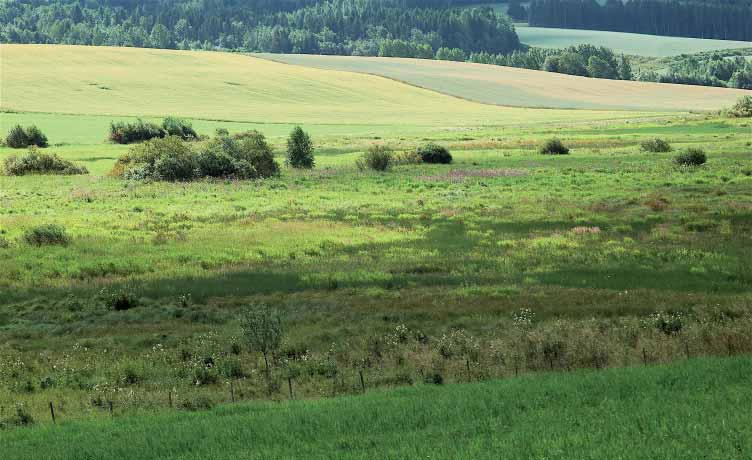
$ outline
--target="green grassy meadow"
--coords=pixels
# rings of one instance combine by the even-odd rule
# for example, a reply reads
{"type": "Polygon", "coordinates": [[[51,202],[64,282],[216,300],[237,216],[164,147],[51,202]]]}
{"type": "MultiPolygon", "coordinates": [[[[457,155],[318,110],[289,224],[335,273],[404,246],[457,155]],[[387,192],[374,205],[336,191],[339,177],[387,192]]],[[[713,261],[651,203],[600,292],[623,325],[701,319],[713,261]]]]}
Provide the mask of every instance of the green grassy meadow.
{"type": "Polygon", "coordinates": [[[420,458],[529,459],[609,458],[630,459],[685,458],[748,459],[752,441],[748,427],[751,421],[749,388],[752,363],[749,358],[686,361],[666,366],[540,376],[439,387],[423,386],[325,400],[228,405],[203,413],[163,413],[158,415],[83,422],[64,422],[58,425],[3,433],[3,454],[5,459],[87,459],[110,458],[134,459],[341,458],[420,458]]]}
{"type": "MultiPolygon", "coordinates": [[[[331,418],[327,438],[268,448],[268,457],[284,456],[288,447],[307,445],[313,458],[334,451],[345,457],[363,456],[375,449],[385,458],[402,457],[435,446],[434,456],[508,448],[549,459],[602,439],[602,457],[621,450],[641,428],[663,459],[682,452],[702,452],[714,459],[745,435],[730,430],[722,445],[660,443],[670,425],[634,426],[634,413],[650,424],[664,395],[655,385],[682,377],[713,390],[695,396],[683,382],[670,406],[672,420],[689,420],[687,411],[723,410],[736,393],[709,386],[710,379],[727,379],[732,389],[748,359],[720,361],[712,357],[752,353],[752,264],[752,131],[749,120],[726,118],[714,112],[534,109],[480,104],[371,75],[293,66],[227,53],[46,46],[25,54],[23,46],[3,48],[3,95],[0,130],[35,124],[50,138],[49,151],[88,167],[88,176],[0,176],[0,436],[11,441],[10,459],[37,443],[103,436],[85,448],[90,459],[109,454],[124,458],[155,447],[147,440],[127,455],[117,443],[104,442],[109,433],[151,431],[187,417],[159,457],[197,458],[253,442],[254,433],[227,440],[234,426],[283,406],[270,426],[282,433],[308,411],[336,411],[368,422],[371,409],[394,400],[424,406],[427,392],[451,418],[448,402],[465,393],[472,421],[463,412],[443,428],[430,427],[431,413],[414,412],[415,439],[458,442],[452,449],[410,441],[389,451],[399,428],[367,442],[331,418]],[[251,181],[215,180],[175,183],[125,180],[108,173],[129,147],[105,142],[110,121],[160,118],[170,114],[189,117],[199,134],[257,129],[266,134],[281,163],[289,130],[301,123],[316,145],[316,168],[302,171],[284,166],[279,178],[251,181]],[[245,347],[238,319],[243,308],[262,301],[285,313],[285,338],[268,375],[262,358],[245,347]],[[451,165],[401,164],[384,173],[359,171],[354,162],[372,145],[388,145],[399,153],[431,141],[447,146],[455,159],[451,165]],[[495,394],[530,391],[542,410],[534,415],[518,407],[525,427],[497,439],[500,414],[486,401],[499,399],[495,394]],[[557,426],[543,424],[570,405],[573,396],[609,412],[615,424],[593,439],[574,413],[557,426]],[[25,231],[42,224],[63,225],[72,238],[70,245],[37,247],[24,243],[25,231]],[[640,413],[625,400],[596,402],[578,387],[606,383],[626,395],[648,387],[640,413]],[[291,387],[299,403],[221,407],[214,412],[186,415],[194,409],[228,402],[231,383],[237,400],[287,400],[291,387]],[[704,148],[709,162],[699,167],[676,166],[672,157],[688,147],[704,148]],[[687,358],[711,357],[672,367],[573,375],[564,372],[670,363],[687,358]],[[225,433],[184,453],[178,447],[206,425],[225,433]],[[540,155],[539,145],[556,136],[572,149],[570,155],[540,155]],[[522,442],[538,424],[551,429],[551,443],[541,447],[522,442]],[[639,143],[657,136],[670,142],[675,152],[647,153],[639,143]],[[107,307],[112,293],[126,293],[139,301],[123,312],[107,307]],[[18,410],[31,416],[42,428],[8,430],[18,410]],[[446,383],[501,379],[505,381],[439,389],[420,385],[438,379],[446,383]],[[360,371],[373,395],[322,402],[319,398],[358,393],[360,371]],[[49,80],[41,60],[59,57],[60,83],[49,80]],[[65,426],[47,427],[50,401],[65,426]],[[575,393],[548,398],[559,380],[575,393]],[[224,81],[242,82],[248,92],[241,95],[224,81]],[[389,393],[385,390],[408,385],[420,387],[389,393]],[[85,83],[82,74],[110,90],[85,83]],[[107,421],[111,401],[117,421],[107,421]],[[54,430],[71,430],[57,440],[54,430]],[[166,76],[173,63],[181,72],[166,76]],[[560,371],[542,378],[531,374],[560,371]]],[[[681,437],[716,437],[718,426],[687,423],[675,428],[681,437]]],[[[0,161],[25,151],[0,147],[0,161]]],[[[70,452],[49,448],[50,459],[70,452]]]]}
{"type": "Polygon", "coordinates": [[[604,31],[534,27],[518,26],[516,31],[522,43],[535,47],[550,48],[563,48],[574,45],[589,44],[610,48],[616,52],[630,55],[652,57],[667,57],[680,55],[722,50],[752,48],[752,42],[660,36],[604,31]]]}

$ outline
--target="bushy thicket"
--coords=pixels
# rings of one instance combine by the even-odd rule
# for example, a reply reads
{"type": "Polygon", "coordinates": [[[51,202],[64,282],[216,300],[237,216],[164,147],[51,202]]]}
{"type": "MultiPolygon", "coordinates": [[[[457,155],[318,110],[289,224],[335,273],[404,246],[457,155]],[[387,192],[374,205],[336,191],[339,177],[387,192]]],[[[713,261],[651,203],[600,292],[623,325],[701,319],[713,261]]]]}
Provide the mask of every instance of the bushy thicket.
{"type": "Polygon", "coordinates": [[[280,167],[274,159],[273,151],[260,132],[251,131],[234,136],[220,135],[199,145],[190,145],[177,136],[153,139],[133,147],[118,160],[111,174],[135,180],[188,181],[205,177],[239,179],[252,179],[278,176],[280,167]]]}
{"type": "Polygon", "coordinates": [[[25,148],[31,146],[35,146],[43,148],[48,147],[48,140],[41,130],[34,125],[24,128],[20,125],[16,125],[9,131],[5,139],[5,145],[12,148],[25,148]]]}
{"type": "Polygon", "coordinates": [[[84,166],[79,166],[72,162],[61,158],[54,154],[50,154],[39,152],[38,148],[32,145],[26,155],[20,157],[14,156],[10,156],[4,160],[3,170],[6,175],[17,176],[36,174],[46,174],[69,175],[88,174],[88,170],[84,166]]]}
{"type": "Polygon", "coordinates": [[[687,166],[698,166],[704,164],[707,160],[707,156],[703,149],[697,148],[688,148],[675,157],[675,161],[678,165],[687,166]]]}
{"type": "Polygon", "coordinates": [[[648,71],[640,73],[639,77],[640,81],[652,81],[662,83],[669,83],[693,85],[737,88],[742,89],[752,89],[752,62],[748,61],[744,55],[749,53],[743,50],[722,51],[701,53],[694,55],[685,55],[669,58],[668,66],[666,70],[660,72],[648,71]]]}
{"type": "Polygon", "coordinates": [[[752,117],[752,96],[745,96],[740,98],[730,110],[727,111],[728,115],[739,118],[748,118],[752,117]]]}
{"type": "Polygon", "coordinates": [[[356,161],[356,165],[360,171],[364,171],[369,169],[384,172],[389,170],[393,163],[393,153],[392,149],[386,146],[377,145],[373,145],[365,152],[361,158],[356,161]]]}
{"type": "Polygon", "coordinates": [[[64,227],[56,224],[47,224],[34,227],[26,231],[23,236],[23,240],[29,245],[41,247],[42,246],[50,246],[54,245],[65,246],[69,245],[71,240],[64,227]]]}
{"type": "Polygon", "coordinates": [[[145,141],[156,138],[163,138],[169,136],[175,136],[187,141],[192,140],[197,140],[199,137],[189,121],[184,119],[172,116],[165,117],[160,125],[138,119],[134,122],[111,122],[110,127],[109,140],[115,143],[122,144],[127,144],[145,141]]]}
{"type": "Polygon", "coordinates": [[[451,163],[453,159],[451,154],[447,148],[434,143],[428,143],[417,148],[417,153],[425,163],[432,163],[447,164],[451,163]]]}
{"type": "Polygon", "coordinates": [[[668,142],[663,139],[659,138],[654,138],[645,141],[641,143],[641,148],[643,151],[655,153],[662,153],[669,152],[673,149],[668,142]]]}
{"type": "Polygon", "coordinates": [[[569,148],[564,145],[561,140],[555,138],[547,140],[539,149],[539,153],[543,154],[556,155],[564,155],[569,154],[570,151],[569,148]]]}
{"type": "Polygon", "coordinates": [[[162,138],[167,135],[166,131],[159,125],[138,119],[134,122],[129,123],[123,122],[111,122],[110,127],[109,140],[115,143],[122,144],[127,144],[145,141],[156,138],[162,138]]]}
{"type": "Polygon", "coordinates": [[[168,116],[163,121],[162,128],[168,136],[177,136],[185,140],[194,140],[199,138],[191,123],[184,119],[172,116],[168,116]]]}

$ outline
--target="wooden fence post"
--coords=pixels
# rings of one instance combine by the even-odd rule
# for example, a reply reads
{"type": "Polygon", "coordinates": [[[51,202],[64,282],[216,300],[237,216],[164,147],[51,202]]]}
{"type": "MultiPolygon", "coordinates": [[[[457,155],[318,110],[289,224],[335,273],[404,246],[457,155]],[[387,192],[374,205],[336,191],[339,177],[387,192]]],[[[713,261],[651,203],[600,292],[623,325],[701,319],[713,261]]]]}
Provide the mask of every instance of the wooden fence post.
{"type": "Polygon", "coordinates": [[[292,377],[290,376],[289,375],[287,379],[288,381],[288,385],[289,395],[290,399],[294,399],[292,384],[292,377]]]}
{"type": "Polygon", "coordinates": [[[53,404],[50,400],[49,405],[52,421],[54,423],[56,423],[56,418],[54,410],[53,404]]]}
{"type": "Polygon", "coordinates": [[[365,386],[363,372],[362,370],[359,370],[359,376],[361,387],[362,393],[365,393],[365,386]]]}
{"type": "Polygon", "coordinates": [[[233,381],[230,381],[230,390],[231,402],[234,403],[235,403],[234,386],[234,385],[233,381]]]}

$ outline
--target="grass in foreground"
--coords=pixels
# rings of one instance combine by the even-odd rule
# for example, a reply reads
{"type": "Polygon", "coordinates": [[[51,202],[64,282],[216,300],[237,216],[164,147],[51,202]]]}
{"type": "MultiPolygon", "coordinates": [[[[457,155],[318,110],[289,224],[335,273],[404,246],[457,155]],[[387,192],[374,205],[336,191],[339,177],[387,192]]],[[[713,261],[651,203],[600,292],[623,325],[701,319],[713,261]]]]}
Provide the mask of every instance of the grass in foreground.
{"type": "Polygon", "coordinates": [[[531,459],[673,459],[678,458],[747,459],[752,451],[751,410],[752,358],[729,359],[708,359],[687,361],[667,366],[564,374],[552,374],[499,381],[438,387],[428,385],[342,398],[282,403],[256,403],[221,407],[205,413],[158,413],[120,419],[66,423],[3,432],[3,459],[140,459],[334,458],[531,459]]]}

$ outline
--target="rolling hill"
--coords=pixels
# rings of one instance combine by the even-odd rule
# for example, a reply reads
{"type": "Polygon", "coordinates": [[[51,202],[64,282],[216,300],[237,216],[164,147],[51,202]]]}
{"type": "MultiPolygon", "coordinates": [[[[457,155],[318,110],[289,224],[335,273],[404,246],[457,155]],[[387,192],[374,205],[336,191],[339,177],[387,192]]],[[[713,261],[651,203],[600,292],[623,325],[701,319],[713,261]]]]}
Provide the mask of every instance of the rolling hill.
{"type": "Polygon", "coordinates": [[[318,69],[347,71],[378,75],[474,101],[505,106],[575,109],[666,111],[717,110],[732,104],[740,97],[751,92],[733,89],[596,79],[539,71],[481,64],[411,59],[307,55],[265,55],[260,56],[281,62],[318,69]]]}

